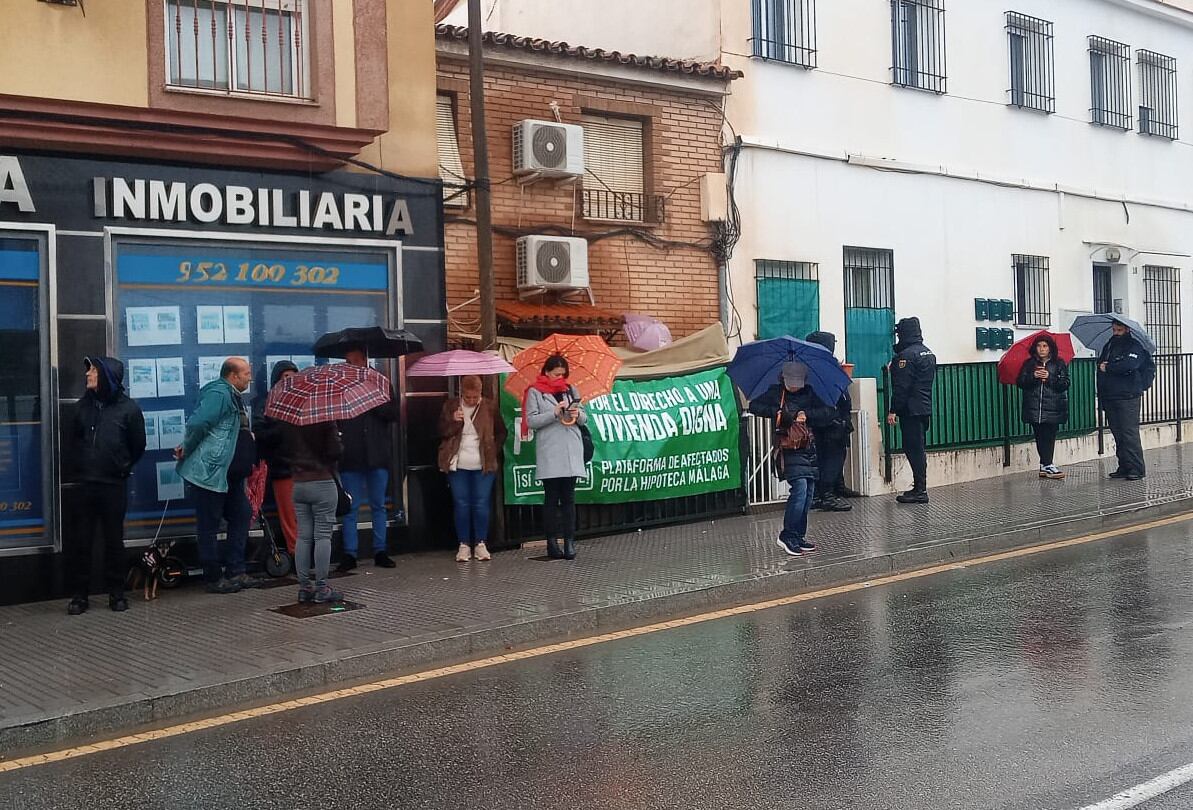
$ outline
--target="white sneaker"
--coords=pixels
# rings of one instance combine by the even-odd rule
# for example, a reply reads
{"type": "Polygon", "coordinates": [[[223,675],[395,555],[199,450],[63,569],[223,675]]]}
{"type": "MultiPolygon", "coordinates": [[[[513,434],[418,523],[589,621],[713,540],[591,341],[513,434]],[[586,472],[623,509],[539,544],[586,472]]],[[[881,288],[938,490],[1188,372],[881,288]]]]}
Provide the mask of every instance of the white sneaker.
{"type": "Polygon", "coordinates": [[[477,561],[487,561],[491,560],[491,555],[487,548],[485,541],[479,541],[474,548],[474,556],[477,561]]]}
{"type": "Polygon", "coordinates": [[[469,562],[472,556],[472,551],[469,545],[462,542],[459,546],[455,560],[458,562],[469,562]]]}
{"type": "Polygon", "coordinates": [[[1067,476],[1057,465],[1050,465],[1049,466],[1041,470],[1041,476],[1044,477],[1055,480],[1063,479],[1067,476]]]}

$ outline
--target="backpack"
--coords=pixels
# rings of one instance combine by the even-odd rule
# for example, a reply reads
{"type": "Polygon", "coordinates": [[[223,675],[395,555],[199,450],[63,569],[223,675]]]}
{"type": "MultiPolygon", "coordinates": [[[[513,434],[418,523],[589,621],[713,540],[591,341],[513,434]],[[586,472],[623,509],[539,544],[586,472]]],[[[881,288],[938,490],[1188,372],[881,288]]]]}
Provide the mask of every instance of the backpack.
{"type": "Polygon", "coordinates": [[[1138,372],[1140,383],[1140,394],[1150,389],[1155,381],[1156,373],[1156,365],[1151,354],[1147,354],[1145,362],[1140,367],[1138,372]]]}

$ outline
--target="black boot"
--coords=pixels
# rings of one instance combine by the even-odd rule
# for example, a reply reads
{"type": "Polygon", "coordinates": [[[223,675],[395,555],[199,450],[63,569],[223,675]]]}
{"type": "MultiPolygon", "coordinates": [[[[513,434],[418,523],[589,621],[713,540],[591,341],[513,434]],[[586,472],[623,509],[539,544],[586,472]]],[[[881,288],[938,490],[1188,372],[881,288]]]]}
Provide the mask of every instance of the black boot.
{"type": "Polygon", "coordinates": [[[809,508],[812,510],[820,510],[824,508],[825,504],[825,500],[823,496],[818,494],[813,497],[809,508]]]}
{"type": "Polygon", "coordinates": [[[897,502],[903,504],[927,504],[929,499],[926,488],[914,487],[912,489],[896,497],[897,502]]]}
{"type": "Polygon", "coordinates": [[[89,606],[89,600],[85,597],[74,597],[68,605],[68,615],[80,615],[88,610],[89,606]]]}
{"type": "Polygon", "coordinates": [[[547,555],[549,559],[563,559],[564,555],[559,546],[556,538],[547,538],[547,555]]]}
{"type": "Polygon", "coordinates": [[[576,554],[573,540],[569,538],[564,538],[563,557],[566,560],[575,560],[576,554]]]}
{"type": "Polygon", "coordinates": [[[820,507],[823,511],[834,512],[847,512],[852,510],[852,506],[841,498],[834,494],[825,497],[822,501],[820,507]]]}
{"type": "Polygon", "coordinates": [[[861,493],[850,488],[842,482],[836,489],[835,494],[840,497],[850,499],[863,497],[861,493]]]}

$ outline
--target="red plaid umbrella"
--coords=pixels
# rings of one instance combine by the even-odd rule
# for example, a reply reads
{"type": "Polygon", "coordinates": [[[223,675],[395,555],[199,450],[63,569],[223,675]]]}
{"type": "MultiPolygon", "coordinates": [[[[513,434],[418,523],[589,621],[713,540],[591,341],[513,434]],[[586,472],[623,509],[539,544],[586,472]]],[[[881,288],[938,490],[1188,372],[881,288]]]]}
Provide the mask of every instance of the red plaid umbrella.
{"type": "Polygon", "coordinates": [[[270,391],[265,412],[267,416],[300,426],[355,418],[391,400],[391,385],[386,377],[370,368],[341,363],[337,364],[311,367],[282,380],[270,391]]]}
{"type": "Polygon", "coordinates": [[[246,493],[252,512],[249,524],[256,523],[265,494],[266,484],[268,477],[268,464],[264,461],[260,461],[253,468],[245,483],[246,493]]]}

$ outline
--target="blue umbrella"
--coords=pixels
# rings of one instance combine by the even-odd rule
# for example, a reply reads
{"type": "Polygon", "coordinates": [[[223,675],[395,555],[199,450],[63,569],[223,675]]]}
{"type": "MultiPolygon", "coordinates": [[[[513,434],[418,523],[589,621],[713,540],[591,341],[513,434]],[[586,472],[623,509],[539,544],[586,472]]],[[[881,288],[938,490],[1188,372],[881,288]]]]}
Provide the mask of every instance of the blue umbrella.
{"type": "Polygon", "coordinates": [[[1081,315],[1075,319],[1069,330],[1082,344],[1099,354],[1112,337],[1112,327],[1114,323],[1119,323],[1129,328],[1133,337],[1150,353],[1157,354],[1157,345],[1142,325],[1135,321],[1120,315],[1109,313],[1081,315]]]}
{"type": "Polygon", "coordinates": [[[827,405],[835,406],[850,384],[850,379],[831,352],[823,346],[788,336],[752,342],[739,348],[727,369],[728,375],[751,401],[778,383],[783,364],[793,361],[802,362],[808,369],[807,382],[817,396],[827,405]]]}

